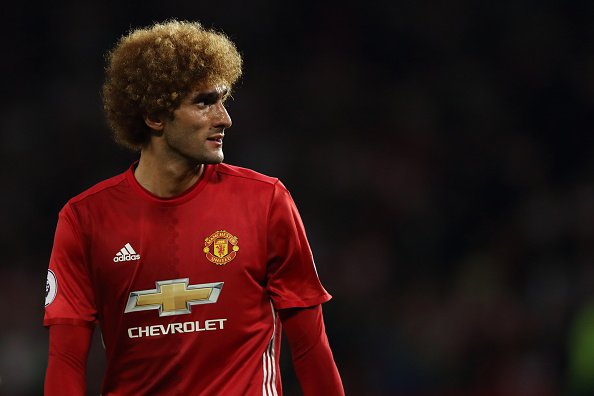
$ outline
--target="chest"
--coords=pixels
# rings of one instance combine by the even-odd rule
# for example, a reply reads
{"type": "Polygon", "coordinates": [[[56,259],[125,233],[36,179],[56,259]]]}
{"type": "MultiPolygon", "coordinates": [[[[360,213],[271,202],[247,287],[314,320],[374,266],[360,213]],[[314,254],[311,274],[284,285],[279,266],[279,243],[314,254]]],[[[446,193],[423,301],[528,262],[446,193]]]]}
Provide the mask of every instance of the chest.
{"type": "Polygon", "coordinates": [[[151,207],[147,206],[129,207],[124,210],[116,209],[97,216],[89,224],[86,237],[87,259],[93,279],[104,299],[119,296],[124,297],[132,290],[150,289],[158,282],[167,282],[179,279],[187,279],[188,285],[221,282],[238,289],[264,284],[266,275],[266,214],[243,207],[239,202],[235,205],[198,204],[181,207],[151,207]]]}

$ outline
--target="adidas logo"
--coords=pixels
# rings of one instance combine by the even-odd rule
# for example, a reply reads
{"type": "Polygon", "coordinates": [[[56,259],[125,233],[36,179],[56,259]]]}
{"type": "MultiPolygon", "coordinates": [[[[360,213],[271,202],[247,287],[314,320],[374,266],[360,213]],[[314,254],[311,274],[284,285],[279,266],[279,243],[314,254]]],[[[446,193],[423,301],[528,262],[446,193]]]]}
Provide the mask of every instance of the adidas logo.
{"type": "Polygon", "coordinates": [[[135,251],[129,243],[126,243],[126,244],[120,251],[116,253],[115,257],[113,259],[114,262],[131,261],[140,259],[140,255],[135,252],[135,251]]]}

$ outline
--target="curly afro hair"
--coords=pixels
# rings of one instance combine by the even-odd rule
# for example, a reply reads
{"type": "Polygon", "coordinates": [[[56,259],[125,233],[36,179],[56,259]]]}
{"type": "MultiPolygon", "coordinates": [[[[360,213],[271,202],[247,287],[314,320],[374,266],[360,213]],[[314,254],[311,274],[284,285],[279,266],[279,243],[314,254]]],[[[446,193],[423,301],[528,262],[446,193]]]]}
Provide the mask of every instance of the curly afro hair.
{"type": "Polygon", "coordinates": [[[231,88],[241,75],[242,59],[235,46],[223,33],[204,28],[197,22],[170,20],[163,23],[158,23],[146,28],[137,29],[122,37],[112,51],[107,54],[106,78],[103,87],[103,102],[107,120],[112,130],[116,142],[130,149],[139,150],[149,141],[151,132],[144,122],[144,116],[159,114],[172,114],[187,94],[201,84],[224,84],[231,88]]]}

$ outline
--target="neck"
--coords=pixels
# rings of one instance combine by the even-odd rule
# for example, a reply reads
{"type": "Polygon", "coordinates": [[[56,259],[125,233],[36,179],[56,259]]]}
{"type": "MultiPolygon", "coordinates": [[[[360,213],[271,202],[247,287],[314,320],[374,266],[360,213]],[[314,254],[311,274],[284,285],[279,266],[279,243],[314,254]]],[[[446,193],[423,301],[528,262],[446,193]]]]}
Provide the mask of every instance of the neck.
{"type": "Polygon", "coordinates": [[[186,160],[178,158],[165,160],[157,156],[151,155],[151,152],[143,150],[137,167],[134,173],[136,179],[142,187],[158,197],[165,198],[169,198],[177,196],[189,189],[199,181],[204,171],[204,164],[192,163],[186,160]]]}

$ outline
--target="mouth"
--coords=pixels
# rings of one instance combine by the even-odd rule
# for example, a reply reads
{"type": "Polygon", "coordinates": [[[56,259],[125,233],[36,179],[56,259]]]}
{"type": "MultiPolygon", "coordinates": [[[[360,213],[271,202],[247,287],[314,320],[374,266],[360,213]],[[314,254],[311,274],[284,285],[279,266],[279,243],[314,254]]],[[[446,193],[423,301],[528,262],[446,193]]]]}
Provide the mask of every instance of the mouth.
{"type": "Polygon", "coordinates": [[[207,138],[208,141],[214,142],[217,144],[221,145],[223,142],[224,134],[217,134],[207,138]]]}

